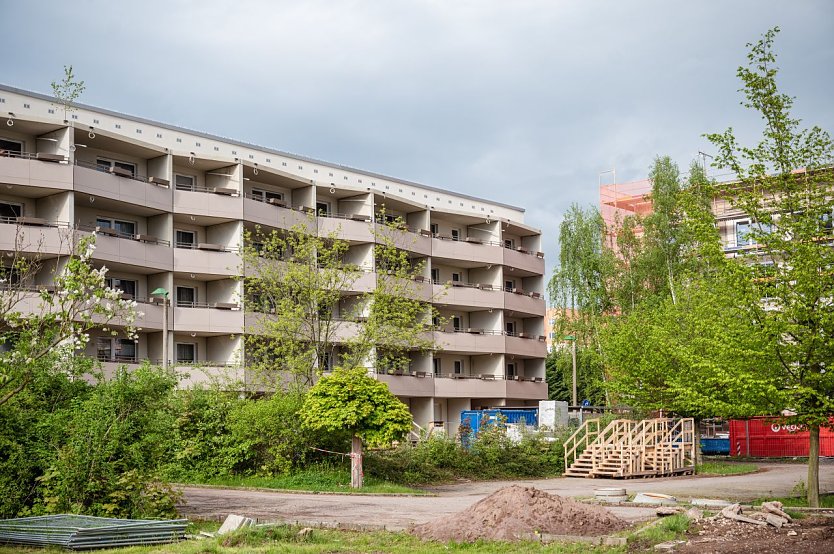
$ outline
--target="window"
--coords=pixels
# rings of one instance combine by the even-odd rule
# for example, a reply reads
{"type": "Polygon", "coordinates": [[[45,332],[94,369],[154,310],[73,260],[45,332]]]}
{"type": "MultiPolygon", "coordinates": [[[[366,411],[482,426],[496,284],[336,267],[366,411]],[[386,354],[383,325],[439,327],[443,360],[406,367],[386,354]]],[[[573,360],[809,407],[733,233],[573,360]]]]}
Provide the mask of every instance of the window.
{"type": "Polygon", "coordinates": [[[453,326],[454,331],[458,331],[462,329],[462,322],[460,317],[458,316],[453,316],[452,320],[453,326]]]}
{"type": "Polygon", "coordinates": [[[18,155],[22,154],[23,150],[23,143],[19,141],[10,140],[6,139],[0,139],[0,155],[4,156],[13,155],[18,155]]]}
{"type": "Polygon", "coordinates": [[[176,305],[179,307],[194,307],[197,300],[197,290],[193,287],[188,287],[176,286],[176,305]]]}
{"type": "Polygon", "coordinates": [[[436,358],[434,359],[433,360],[433,369],[434,375],[440,375],[442,367],[441,360],[442,359],[436,358]]]}
{"type": "Polygon", "coordinates": [[[755,243],[750,235],[751,227],[750,221],[741,221],[735,223],[735,228],[736,246],[739,247],[748,246],[755,243]]]}
{"type": "Polygon", "coordinates": [[[194,191],[196,187],[195,186],[195,177],[186,175],[181,175],[177,174],[175,177],[175,189],[182,191],[194,191]]]}
{"type": "Polygon", "coordinates": [[[451,238],[456,241],[460,240],[460,229],[451,229],[451,238]]]}
{"type": "Polygon", "coordinates": [[[455,272],[453,272],[452,275],[452,282],[461,282],[462,280],[462,278],[461,273],[455,272]]]}
{"type": "Polygon", "coordinates": [[[0,202],[0,220],[7,221],[12,221],[19,217],[21,217],[23,212],[23,208],[21,204],[12,203],[4,202],[0,202]]]}
{"type": "Polygon", "coordinates": [[[192,363],[196,362],[197,346],[195,343],[176,343],[175,347],[176,351],[176,361],[179,363],[192,363]]]}
{"type": "Polygon", "coordinates": [[[463,361],[461,360],[454,360],[453,364],[453,368],[454,374],[459,375],[463,373],[463,361]]]}
{"type": "Polygon", "coordinates": [[[137,281],[115,278],[106,278],[106,284],[109,288],[122,291],[123,295],[132,299],[136,297],[137,285],[137,281]]]}
{"type": "Polygon", "coordinates": [[[176,230],[175,234],[175,238],[176,246],[182,248],[193,248],[196,244],[196,233],[192,231],[176,230]]]}
{"type": "Polygon", "coordinates": [[[432,325],[436,328],[440,326],[440,318],[437,316],[432,316],[432,325]]]}
{"type": "Polygon", "coordinates": [[[439,233],[439,225],[436,223],[431,223],[430,226],[430,233],[434,236],[438,235],[439,233]]]}
{"type": "Polygon", "coordinates": [[[830,212],[823,214],[820,218],[820,226],[822,231],[826,234],[831,234],[834,229],[834,219],[833,214],[830,212]]]}
{"type": "Polygon", "coordinates": [[[283,193],[264,190],[258,189],[253,189],[251,195],[252,199],[263,202],[268,202],[273,201],[282,202],[284,198],[283,193]]]}
{"type": "Polygon", "coordinates": [[[330,215],[330,203],[326,202],[316,201],[316,213],[320,216],[326,216],[330,215]]]}
{"type": "Polygon", "coordinates": [[[114,168],[117,168],[129,172],[131,176],[136,176],[136,168],[135,164],[99,158],[96,162],[97,166],[104,171],[109,171],[114,168]]]}
{"type": "Polygon", "coordinates": [[[509,292],[513,292],[515,288],[515,281],[513,280],[506,280],[505,283],[505,291],[509,292]]]}
{"type": "Polygon", "coordinates": [[[101,361],[134,362],[137,360],[137,355],[136,342],[132,339],[121,338],[99,337],[96,344],[97,350],[97,359],[101,361]]]}
{"type": "Polygon", "coordinates": [[[122,236],[134,236],[136,233],[136,223],[134,222],[120,220],[103,217],[96,217],[96,226],[103,228],[112,229],[122,236]]]}
{"type": "Polygon", "coordinates": [[[439,284],[440,280],[440,272],[439,268],[432,268],[431,271],[431,279],[434,284],[439,284]]]}
{"type": "Polygon", "coordinates": [[[506,366],[506,373],[507,377],[514,377],[516,374],[516,368],[514,363],[508,363],[506,366]]]}
{"type": "Polygon", "coordinates": [[[509,321],[505,323],[505,330],[507,335],[510,336],[515,336],[516,332],[516,327],[515,322],[509,321]]]}
{"type": "Polygon", "coordinates": [[[508,249],[514,249],[515,247],[515,240],[511,238],[508,238],[504,239],[504,247],[508,249]]]}

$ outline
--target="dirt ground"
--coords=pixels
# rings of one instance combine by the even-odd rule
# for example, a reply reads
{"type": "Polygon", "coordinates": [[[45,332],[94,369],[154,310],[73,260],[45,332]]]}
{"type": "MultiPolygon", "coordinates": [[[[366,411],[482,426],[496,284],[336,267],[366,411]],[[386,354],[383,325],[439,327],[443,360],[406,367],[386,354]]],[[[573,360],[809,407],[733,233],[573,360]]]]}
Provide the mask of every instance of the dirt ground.
{"type": "Polygon", "coordinates": [[[768,554],[801,553],[821,554],[834,552],[834,518],[822,517],[810,517],[795,521],[794,525],[780,529],[743,524],[728,525],[724,523],[706,521],[693,527],[688,537],[689,543],[675,549],[674,553],[693,554],[719,553],[724,554],[768,554]]]}
{"type": "MultiPolygon", "coordinates": [[[[708,477],[692,476],[656,479],[618,481],[568,478],[508,482],[498,481],[455,484],[432,489],[437,497],[414,497],[306,494],[183,487],[185,505],[180,509],[184,516],[197,519],[220,519],[232,512],[269,521],[276,520],[306,524],[344,524],[358,526],[383,527],[394,530],[401,530],[442,516],[459,512],[496,491],[512,484],[530,486],[560,496],[591,497],[595,488],[614,485],[626,487],[629,493],[656,492],[674,495],[682,499],[701,498],[720,498],[744,501],[764,497],[787,496],[798,482],[806,480],[806,466],[801,464],[760,464],[762,472],[738,476],[708,477]]],[[[610,509],[616,516],[631,522],[653,518],[654,509],[616,506],[610,509]]],[[[834,490],[834,460],[821,463],[821,491],[834,490]]]]}

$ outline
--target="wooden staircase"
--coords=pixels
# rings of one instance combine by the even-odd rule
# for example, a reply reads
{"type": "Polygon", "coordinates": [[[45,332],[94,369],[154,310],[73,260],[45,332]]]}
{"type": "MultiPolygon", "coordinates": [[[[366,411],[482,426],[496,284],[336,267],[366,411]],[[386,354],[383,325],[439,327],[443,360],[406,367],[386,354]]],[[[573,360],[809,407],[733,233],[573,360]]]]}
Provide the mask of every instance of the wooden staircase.
{"type": "Polygon", "coordinates": [[[611,422],[601,430],[599,420],[588,420],[565,442],[565,476],[593,478],[620,478],[651,477],[693,473],[695,464],[695,428],[693,419],[656,418],[638,421],[620,419],[611,422]]]}

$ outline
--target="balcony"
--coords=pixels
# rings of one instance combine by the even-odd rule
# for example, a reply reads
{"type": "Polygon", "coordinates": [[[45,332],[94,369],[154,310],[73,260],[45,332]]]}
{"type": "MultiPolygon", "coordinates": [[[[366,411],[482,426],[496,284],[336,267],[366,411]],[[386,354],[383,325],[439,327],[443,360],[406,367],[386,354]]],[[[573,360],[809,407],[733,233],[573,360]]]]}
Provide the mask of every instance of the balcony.
{"type": "Polygon", "coordinates": [[[328,214],[330,215],[317,217],[318,232],[319,236],[324,236],[333,235],[343,240],[346,240],[351,242],[372,243],[375,239],[370,221],[370,217],[361,215],[337,214],[328,214]]]}
{"type": "Polygon", "coordinates": [[[457,282],[450,282],[446,285],[433,284],[433,297],[436,302],[441,302],[446,305],[476,308],[491,308],[500,309],[504,307],[504,298],[500,291],[495,289],[490,285],[485,285],[457,282]]]}
{"type": "Polygon", "coordinates": [[[501,375],[483,375],[477,376],[450,375],[446,376],[435,376],[435,397],[452,398],[502,398],[524,400],[543,400],[547,398],[547,384],[543,378],[510,378],[506,379],[501,375]]]}
{"type": "Polygon", "coordinates": [[[133,176],[128,172],[121,172],[118,167],[109,172],[94,163],[77,161],[73,168],[74,186],[76,192],[88,194],[163,211],[170,211],[172,203],[172,192],[169,184],[166,180],[133,176]]]}
{"type": "Polygon", "coordinates": [[[58,159],[63,157],[48,156],[43,154],[23,154],[11,156],[6,155],[0,156],[0,182],[6,184],[31,186],[49,190],[51,192],[72,190],[73,176],[72,167],[58,159]]]}
{"type": "MultiPolygon", "coordinates": [[[[425,232],[413,232],[407,227],[400,229],[395,229],[385,224],[375,223],[374,230],[376,237],[388,237],[394,246],[407,251],[416,253],[423,256],[428,256],[432,254],[432,242],[425,232]]],[[[376,242],[381,242],[378,238],[376,242]]]]}
{"type": "Polygon", "coordinates": [[[237,365],[206,361],[190,365],[180,362],[175,363],[175,370],[179,378],[178,388],[185,389],[208,385],[210,386],[218,384],[226,390],[238,390],[243,387],[244,379],[244,370],[237,365]]]}
{"type": "Polygon", "coordinates": [[[110,228],[80,226],[79,230],[96,234],[96,249],[94,253],[94,259],[131,265],[161,271],[172,271],[172,256],[169,242],[149,235],[141,234],[122,234],[110,228]]]}
{"type": "Polygon", "coordinates": [[[243,209],[244,219],[256,224],[285,229],[289,229],[296,225],[303,225],[309,223],[309,216],[304,212],[292,209],[287,205],[282,202],[276,201],[263,201],[247,196],[243,202],[243,209]]]}
{"type": "Polygon", "coordinates": [[[66,222],[48,221],[40,218],[26,217],[18,218],[0,218],[0,250],[7,251],[21,250],[27,252],[45,254],[68,254],[71,244],[71,230],[66,222]]]}
{"type": "Polygon", "coordinates": [[[524,314],[532,316],[544,316],[546,311],[546,307],[544,299],[540,293],[530,293],[517,288],[504,293],[504,309],[519,314],[524,314]]]}
{"type": "Polygon", "coordinates": [[[525,357],[544,358],[548,355],[544,336],[520,333],[515,336],[507,336],[505,343],[505,352],[508,354],[525,357]]]}
{"type": "Polygon", "coordinates": [[[504,338],[501,331],[467,328],[455,332],[435,331],[434,338],[436,344],[445,351],[447,351],[470,354],[478,354],[503,353],[505,348],[504,338]]]}
{"type": "Polygon", "coordinates": [[[244,329],[244,313],[239,306],[231,304],[214,303],[212,304],[194,304],[194,307],[187,307],[177,306],[173,308],[173,330],[177,332],[191,332],[221,334],[241,334],[244,329]]]}
{"type": "Polygon", "coordinates": [[[380,373],[376,375],[378,381],[386,383],[393,394],[398,396],[407,397],[431,397],[435,395],[435,386],[434,379],[430,374],[423,372],[403,372],[400,374],[394,374],[380,373]]]}
{"type": "Polygon", "coordinates": [[[500,243],[471,238],[456,240],[448,236],[436,235],[431,240],[431,253],[432,257],[444,258],[484,264],[492,264],[499,265],[503,263],[503,248],[500,243]]]}
{"type": "Polygon", "coordinates": [[[541,275],[545,273],[544,255],[540,252],[529,251],[522,247],[518,247],[514,249],[503,248],[503,261],[499,262],[506,266],[529,272],[537,275],[541,275]]]}
{"type": "Polygon", "coordinates": [[[233,189],[215,187],[211,188],[201,188],[195,187],[194,190],[173,190],[173,207],[175,213],[239,220],[243,218],[243,199],[237,191],[233,189]]]}
{"type": "Polygon", "coordinates": [[[239,273],[242,261],[240,255],[236,249],[214,244],[204,243],[192,244],[177,244],[173,252],[174,264],[174,271],[207,275],[235,275],[239,273]]]}

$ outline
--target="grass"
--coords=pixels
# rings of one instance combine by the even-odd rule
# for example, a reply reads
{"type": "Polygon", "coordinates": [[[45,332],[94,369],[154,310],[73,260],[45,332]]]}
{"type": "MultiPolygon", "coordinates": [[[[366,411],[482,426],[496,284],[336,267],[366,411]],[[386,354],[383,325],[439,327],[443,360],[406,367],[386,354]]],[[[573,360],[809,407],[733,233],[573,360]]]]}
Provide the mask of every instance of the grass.
{"type": "MultiPolygon", "coordinates": [[[[546,545],[535,542],[508,543],[504,542],[482,541],[471,543],[453,543],[423,542],[410,534],[389,532],[363,532],[316,529],[307,537],[298,536],[299,527],[277,525],[243,530],[223,537],[150,547],[135,547],[95,551],[99,554],[148,554],[152,553],[189,554],[230,554],[288,552],[310,553],[361,552],[384,552],[394,554],[463,552],[477,554],[530,553],[573,554],[588,553],[625,554],[625,547],[595,547],[586,543],[553,543],[546,545]]],[[[24,549],[0,547],[0,554],[9,554],[22,552],[33,553],[45,552],[40,549],[24,549]]]]}
{"type": "Polygon", "coordinates": [[[758,468],[757,464],[750,463],[728,462],[718,461],[707,461],[697,466],[696,473],[700,475],[741,475],[756,472],[758,468]]]}
{"type": "Polygon", "coordinates": [[[360,489],[351,489],[349,469],[314,466],[295,473],[270,477],[244,476],[234,476],[220,477],[202,480],[187,480],[182,484],[209,485],[231,487],[245,487],[314,492],[328,492],[378,494],[427,494],[423,491],[371,477],[365,477],[364,486],[360,489]]]}
{"type": "Polygon", "coordinates": [[[689,528],[690,524],[689,518],[684,514],[677,514],[677,515],[666,517],[660,520],[658,524],[647,527],[643,531],[632,534],[629,540],[632,546],[643,550],[650,550],[653,545],[678,539],[682,539],[689,528]]]}
{"type": "MultiPolygon", "coordinates": [[[[808,507],[807,497],[803,496],[788,496],[790,497],[764,498],[758,499],[753,502],[756,505],[766,501],[779,501],[786,507],[808,507]]],[[[834,508],[834,494],[820,494],[820,507],[825,508],[834,508]]]]}

